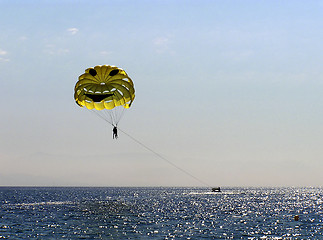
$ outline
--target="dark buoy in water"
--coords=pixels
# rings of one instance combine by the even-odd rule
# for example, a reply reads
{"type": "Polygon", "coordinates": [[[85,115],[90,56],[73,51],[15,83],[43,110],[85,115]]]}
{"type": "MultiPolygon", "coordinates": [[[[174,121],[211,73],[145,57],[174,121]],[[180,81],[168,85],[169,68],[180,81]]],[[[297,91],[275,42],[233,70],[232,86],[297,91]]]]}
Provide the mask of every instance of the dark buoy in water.
{"type": "Polygon", "coordinates": [[[295,215],[294,218],[295,221],[298,221],[299,220],[299,216],[297,215],[295,215]]]}
{"type": "Polygon", "coordinates": [[[220,187],[214,187],[213,189],[212,187],[212,192],[221,192],[221,191],[220,187]]]}

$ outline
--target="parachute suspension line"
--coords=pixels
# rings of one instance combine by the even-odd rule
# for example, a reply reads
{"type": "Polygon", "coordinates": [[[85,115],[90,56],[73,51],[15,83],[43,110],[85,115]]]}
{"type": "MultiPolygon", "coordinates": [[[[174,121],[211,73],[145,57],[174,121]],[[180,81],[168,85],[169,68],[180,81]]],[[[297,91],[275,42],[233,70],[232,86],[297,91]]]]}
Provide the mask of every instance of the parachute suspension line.
{"type": "Polygon", "coordinates": [[[125,109],[122,105],[122,108],[120,105],[121,111],[120,109],[121,113],[119,115],[119,120],[123,118],[125,110],[125,109]]]}
{"type": "MultiPolygon", "coordinates": [[[[144,148],[149,151],[156,155],[158,157],[174,167],[184,173],[202,184],[206,186],[211,187],[210,185],[198,178],[193,175],[187,171],[180,167],[175,164],[152,149],[147,146],[143,143],[121,129],[119,128],[117,129],[126,135],[131,139],[144,148]]],[[[104,121],[110,124],[114,127],[115,126],[112,120],[111,121],[107,120],[107,118],[103,116],[96,110],[92,109],[88,109],[88,111],[89,111],[96,115],[104,121]]]]}
{"type": "Polygon", "coordinates": [[[122,106],[118,106],[113,109],[112,109],[109,111],[108,112],[109,115],[112,123],[113,123],[114,126],[117,126],[123,114],[124,107],[122,106]]]}
{"type": "Polygon", "coordinates": [[[192,178],[196,180],[202,184],[206,186],[211,187],[210,185],[198,178],[193,175],[187,171],[180,167],[175,164],[152,149],[147,146],[141,142],[124,131],[121,129],[119,128],[117,129],[126,135],[134,141],[140,145],[147,150],[151,152],[161,159],[163,160],[174,167],[192,178]]]}
{"type": "MultiPolygon", "coordinates": [[[[114,113],[113,114],[111,110],[105,111],[105,109],[101,110],[89,109],[86,108],[86,109],[100,118],[106,122],[112,125],[113,126],[117,126],[118,123],[121,118],[119,116],[118,118],[118,114],[114,113]]],[[[119,111],[121,111],[120,108],[119,111]]]]}
{"type": "Polygon", "coordinates": [[[106,116],[105,118],[103,113],[103,115],[102,115],[97,111],[99,110],[89,109],[86,108],[87,110],[96,115],[104,121],[112,125],[113,126],[114,126],[112,122],[112,121],[107,120],[106,116]]]}
{"type": "MultiPolygon", "coordinates": [[[[113,126],[117,126],[122,117],[123,117],[125,108],[123,107],[125,106],[119,105],[121,106],[117,106],[113,109],[109,111],[108,112],[110,116],[111,120],[111,121],[113,124],[113,126]]],[[[117,98],[119,102],[121,99],[117,94],[117,98]]]]}
{"type": "Polygon", "coordinates": [[[106,111],[105,109],[101,111],[104,111],[106,118],[106,119],[110,119],[110,123],[114,126],[116,125],[116,120],[117,122],[115,114],[116,109],[111,109],[106,111]]]}

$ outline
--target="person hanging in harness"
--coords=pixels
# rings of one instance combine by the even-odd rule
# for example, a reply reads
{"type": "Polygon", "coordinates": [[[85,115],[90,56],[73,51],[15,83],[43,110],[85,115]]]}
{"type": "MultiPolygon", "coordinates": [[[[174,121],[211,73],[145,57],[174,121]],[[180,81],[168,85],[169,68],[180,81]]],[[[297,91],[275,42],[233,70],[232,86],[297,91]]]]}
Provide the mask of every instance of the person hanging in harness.
{"type": "Polygon", "coordinates": [[[118,135],[117,126],[114,126],[113,129],[113,139],[117,139],[118,137],[118,135]]]}

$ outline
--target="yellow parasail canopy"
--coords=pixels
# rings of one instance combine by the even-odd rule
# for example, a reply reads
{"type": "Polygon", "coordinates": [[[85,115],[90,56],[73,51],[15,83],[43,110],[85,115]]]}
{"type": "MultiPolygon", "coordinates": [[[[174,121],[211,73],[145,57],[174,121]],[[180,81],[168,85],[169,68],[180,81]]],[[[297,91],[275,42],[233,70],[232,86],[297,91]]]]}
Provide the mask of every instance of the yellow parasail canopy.
{"type": "Polygon", "coordinates": [[[123,106],[125,108],[129,108],[134,100],[135,96],[135,91],[133,82],[124,70],[115,66],[105,65],[100,65],[85,70],[85,73],[79,76],[79,79],[75,86],[74,93],[74,98],[76,102],[79,106],[88,108],[89,109],[103,110],[104,109],[112,109],[119,106],[123,106]]]}

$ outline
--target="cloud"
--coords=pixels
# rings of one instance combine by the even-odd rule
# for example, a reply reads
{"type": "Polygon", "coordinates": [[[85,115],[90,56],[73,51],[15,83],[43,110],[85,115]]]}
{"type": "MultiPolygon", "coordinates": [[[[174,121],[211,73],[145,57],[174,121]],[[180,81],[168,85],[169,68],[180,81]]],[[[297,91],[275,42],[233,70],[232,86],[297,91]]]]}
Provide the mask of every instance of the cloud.
{"type": "Polygon", "coordinates": [[[108,51],[101,51],[100,54],[104,56],[112,55],[110,54],[113,52],[108,51]]]}
{"type": "Polygon", "coordinates": [[[175,52],[171,45],[172,43],[172,37],[170,36],[159,36],[161,37],[154,38],[152,42],[155,50],[158,54],[162,54],[165,53],[173,55],[175,54],[175,52]]]}
{"type": "Polygon", "coordinates": [[[44,53],[51,55],[64,55],[69,53],[69,49],[64,48],[60,48],[54,45],[50,44],[46,45],[46,46],[44,50],[44,53]]]}
{"type": "Polygon", "coordinates": [[[3,56],[7,54],[7,52],[1,49],[0,50],[0,56],[3,56]]]}
{"type": "Polygon", "coordinates": [[[156,50],[158,53],[162,53],[168,50],[169,46],[168,48],[169,42],[169,38],[165,37],[157,37],[159,38],[155,38],[153,41],[154,47],[155,45],[156,50]]]}
{"type": "Polygon", "coordinates": [[[8,62],[11,61],[7,58],[4,58],[0,57],[0,63],[1,61],[4,62],[8,62]]]}
{"type": "Polygon", "coordinates": [[[78,33],[79,29],[75,28],[68,28],[67,31],[72,35],[74,35],[78,33]]]}
{"type": "Polygon", "coordinates": [[[2,49],[0,49],[0,61],[7,62],[9,61],[9,59],[5,57],[8,53],[8,52],[2,49]]]}
{"type": "Polygon", "coordinates": [[[21,41],[25,41],[29,39],[25,36],[21,36],[20,39],[21,41]]]}
{"type": "Polygon", "coordinates": [[[157,46],[164,46],[168,44],[169,40],[168,38],[164,37],[158,37],[160,38],[155,38],[154,41],[154,45],[157,46]]]}

